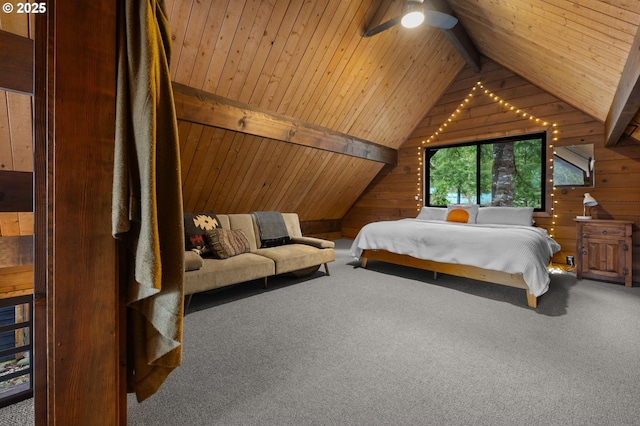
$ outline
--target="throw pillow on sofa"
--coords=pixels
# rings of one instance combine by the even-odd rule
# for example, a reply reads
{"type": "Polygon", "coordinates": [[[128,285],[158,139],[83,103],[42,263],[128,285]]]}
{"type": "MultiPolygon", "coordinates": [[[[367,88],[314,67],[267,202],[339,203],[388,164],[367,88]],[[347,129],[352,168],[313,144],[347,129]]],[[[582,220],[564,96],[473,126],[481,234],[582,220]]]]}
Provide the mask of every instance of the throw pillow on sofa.
{"type": "Polygon", "coordinates": [[[206,232],[208,246],[215,258],[224,259],[244,253],[250,252],[250,244],[244,232],[240,230],[231,230],[220,228],[209,230],[206,232]]]}
{"type": "Polygon", "coordinates": [[[207,211],[199,214],[195,214],[187,212],[184,213],[185,248],[188,251],[195,249],[199,251],[202,255],[208,251],[207,243],[205,239],[206,232],[221,227],[220,223],[215,213],[211,211],[207,211]]]}

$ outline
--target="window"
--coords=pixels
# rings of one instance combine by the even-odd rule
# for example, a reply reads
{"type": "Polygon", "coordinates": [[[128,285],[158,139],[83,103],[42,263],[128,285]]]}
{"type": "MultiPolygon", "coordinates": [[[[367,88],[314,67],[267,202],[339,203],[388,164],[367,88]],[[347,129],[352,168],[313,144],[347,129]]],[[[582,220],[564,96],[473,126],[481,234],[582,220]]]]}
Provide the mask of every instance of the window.
{"type": "Polygon", "coordinates": [[[545,184],[546,132],[521,136],[490,140],[453,146],[425,148],[426,167],[425,172],[425,184],[428,189],[425,204],[431,206],[445,206],[449,204],[477,204],[488,206],[534,207],[534,211],[543,211],[545,207],[545,184]]]}

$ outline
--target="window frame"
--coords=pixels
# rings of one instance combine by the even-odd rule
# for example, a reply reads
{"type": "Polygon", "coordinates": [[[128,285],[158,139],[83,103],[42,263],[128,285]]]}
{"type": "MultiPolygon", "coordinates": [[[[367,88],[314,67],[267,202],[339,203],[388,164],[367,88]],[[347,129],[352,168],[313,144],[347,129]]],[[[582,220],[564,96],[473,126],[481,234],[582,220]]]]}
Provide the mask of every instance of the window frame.
{"type": "Polygon", "coordinates": [[[446,205],[434,205],[430,203],[431,196],[430,191],[430,151],[436,151],[442,149],[469,146],[476,146],[476,203],[480,205],[481,187],[481,151],[480,146],[483,145],[509,142],[514,143],[520,141],[535,139],[540,139],[541,169],[540,184],[541,192],[540,197],[542,206],[534,208],[534,213],[541,214],[549,213],[550,205],[550,201],[548,195],[549,191],[547,182],[554,177],[548,166],[549,154],[552,150],[548,149],[548,136],[546,131],[539,131],[537,132],[501,137],[488,138],[480,140],[434,146],[424,146],[423,153],[424,162],[423,175],[423,195],[422,200],[424,206],[435,207],[446,207],[446,205]]]}

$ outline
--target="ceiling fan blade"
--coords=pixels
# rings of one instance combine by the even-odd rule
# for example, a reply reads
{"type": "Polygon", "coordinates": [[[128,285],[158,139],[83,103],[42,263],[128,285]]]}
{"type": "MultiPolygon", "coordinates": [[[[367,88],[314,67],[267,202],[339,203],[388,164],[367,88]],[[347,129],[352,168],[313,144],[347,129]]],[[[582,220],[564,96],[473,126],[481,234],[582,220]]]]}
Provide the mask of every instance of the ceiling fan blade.
{"type": "Polygon", "coordinates": [[[396,25],[401,22],[403,16],[398,16],[387,21],[373,28],[366,31],[363,35],[365,37],[370,37],[388,29],[396,25]]]}
{"type": "Polygon", "coordinates": [[[430,9],[425,11],[425,21],[428,25],[439,28],[444,29],[450,29],[456,25],[458,21],[457,17],[435,10],[430,9]]]}

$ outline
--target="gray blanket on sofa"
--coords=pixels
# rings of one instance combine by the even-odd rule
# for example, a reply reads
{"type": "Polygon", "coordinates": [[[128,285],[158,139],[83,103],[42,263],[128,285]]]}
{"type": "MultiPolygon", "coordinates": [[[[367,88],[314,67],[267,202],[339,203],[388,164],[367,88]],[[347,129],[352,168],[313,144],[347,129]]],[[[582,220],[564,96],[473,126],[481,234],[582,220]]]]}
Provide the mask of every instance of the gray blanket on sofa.
{"type": "Polygon", "coordinates": [[[255,218],[258,225],[262,247],[272,247],[289,243],[290,239],[283,216],[280,212],[274,211],[263,211],[259,212],[252,212],[252,214],[255,218]]]}

